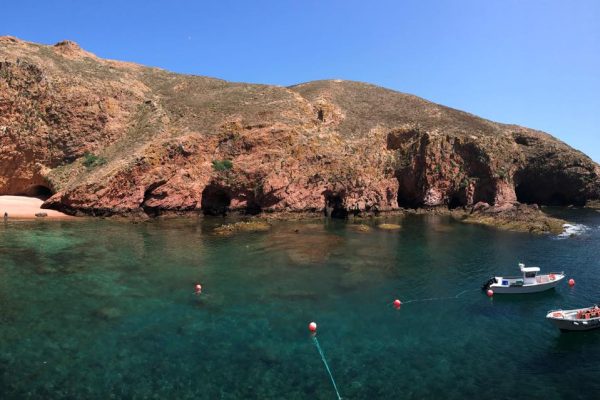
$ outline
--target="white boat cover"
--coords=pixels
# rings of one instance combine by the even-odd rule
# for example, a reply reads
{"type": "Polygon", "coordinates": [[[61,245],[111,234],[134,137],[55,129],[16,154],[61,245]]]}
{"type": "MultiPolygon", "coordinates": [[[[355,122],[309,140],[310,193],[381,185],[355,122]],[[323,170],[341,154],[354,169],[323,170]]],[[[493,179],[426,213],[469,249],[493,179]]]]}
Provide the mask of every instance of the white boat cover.
{"type": "Polygon", "coordinates": [[[523,273],[532,272],[540,272],[540,268],[538,267],[527,267],[523,266],[520,268],[523,273]]]}

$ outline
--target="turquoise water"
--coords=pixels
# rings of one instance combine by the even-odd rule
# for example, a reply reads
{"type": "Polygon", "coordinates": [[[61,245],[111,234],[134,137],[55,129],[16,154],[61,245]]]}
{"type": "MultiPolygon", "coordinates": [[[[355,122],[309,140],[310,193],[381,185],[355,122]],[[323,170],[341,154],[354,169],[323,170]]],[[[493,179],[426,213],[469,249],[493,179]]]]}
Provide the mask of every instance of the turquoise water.
{"type": "Polygon", "coordinates": [[[127,398],[220,399],[336,399],[335,392],[306,325],[313,320],[319,324],[318,338],[343,399],[461,399],[480,396],[490,399],[594,399],[600,388],[600,332],[562,334],[543,318],[549,308],[587,306],[600,298],[600,212],[570,211],[568,216],[591,228],[579,236],[563,239],[502,232],[488,228],[456,223],[441,217],[417,216],[401,219],[402,230],[361,232],[350,222],[277,223],[270,232],[217,237],[210,230],[223,220],[190,219],[136,223],[102,220],[9,222],[0,226],[0,399],[91,399],[127,398]],[[516,273],[518,261],[541,266],[543,270],[565,271],[578,282],[572,290],[565,284],[553,291],[535,295],[487,298],[478,288],[493,273],[516,273]],[[399,311],[389,305],[395,298],[405,300],[453,296],[467,289],[458,299],[405,304],[399,311]],[[203,283],[203,295],[193,295],[195,282],[203,283]]]}

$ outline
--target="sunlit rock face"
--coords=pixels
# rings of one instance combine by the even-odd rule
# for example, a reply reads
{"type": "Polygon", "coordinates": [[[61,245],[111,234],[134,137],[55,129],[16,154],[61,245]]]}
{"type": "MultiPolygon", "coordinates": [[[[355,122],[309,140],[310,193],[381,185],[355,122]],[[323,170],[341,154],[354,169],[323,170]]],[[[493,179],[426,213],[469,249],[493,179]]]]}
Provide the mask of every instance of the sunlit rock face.
{"type": "Polygon", "coordinates": [[[129,63],[100,59],[69,40],[49,47],[2,36],[0,46],[0,194],[24,194],[46,198],[45,207],[91,215],[132,214],[157,215],[169,211],[221,215],[233,211],[251,214],[270,212],[318,212],[336,219],[356,214],[394,210],[402,207],[464,207],[480,203],[508,207],[518,202],[559,205],[581,205],[600,197],[599,167],[586,156],[545,133],[513,125],[495,123],[409,95],[358,82],[342,81],[316,81],[287,88],[275,86],[235,83],[205,77],[181,75],[129,63]]]}

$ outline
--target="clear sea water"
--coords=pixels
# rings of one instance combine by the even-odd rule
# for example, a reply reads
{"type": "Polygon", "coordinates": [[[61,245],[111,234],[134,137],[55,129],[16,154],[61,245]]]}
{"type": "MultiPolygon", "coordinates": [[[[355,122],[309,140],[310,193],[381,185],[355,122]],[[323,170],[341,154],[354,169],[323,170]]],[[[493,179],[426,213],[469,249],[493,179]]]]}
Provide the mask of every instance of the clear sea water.
{"type": "Polygon", "coordinates": [[[336,399],[335,392],[306,326],[311,320],[318,322],[318,337],[343,399],[600,399],[600,331],[562,334],[543,318],[549,309],[586,306],[600,300],[600,212],[576,210],[568,212],[569,218],[590,227],[578,236],[565,238],[503,232],[489,228],[455,223],[443,217],[413,216],[386,222],[400,222],[401,231],[378,230],[374,221],[366,221],[374,230],[362,233],[349,221],[278,222],[270,232],[218,237],[210,231],[223,220],[194,218],[136,223],[105,220],[51,221],[11,221],[0,225],[0,399],[336,399]],[[564,271],[577,282],[573,289],[564,284],[555,290],[539,294],[488,298],[478,289],[491,274],[516,274],[518,261],[540,266],[543,271],[564,271]],[[389,305],[396,298],[405,300],[452,296],[467,290],[460,298],[406,304],[398,311],[389,305]],[[202,282],[203,292],[199,297],[193,294],[195,282],[202,282]]]}

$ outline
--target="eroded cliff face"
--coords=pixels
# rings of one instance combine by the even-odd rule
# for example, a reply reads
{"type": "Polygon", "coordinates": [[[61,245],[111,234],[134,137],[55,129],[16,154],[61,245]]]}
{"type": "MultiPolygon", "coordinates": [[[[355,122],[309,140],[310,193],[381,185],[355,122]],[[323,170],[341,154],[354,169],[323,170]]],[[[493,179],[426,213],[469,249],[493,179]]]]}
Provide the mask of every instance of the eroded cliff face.
{"type": "Polygon", "coordinates": [[[547,134],[520,127],[498,124],[412,96],[361,83],[344,81],[317,81],[288,88],[235,83],[202,77],[180,75],[132,64],[100,59],[69,41],[46,47],[6,37],[0,39],[0,194],[24,194],[50,196],[44,206],[68,212],[98,215],[127,214],[157,215],[166,211],[194,211],[216,216],[234,210],[244,213],[314,211],[341,218],[353,213],[393,210],[402,207],[446,206],[453,208],[484,202],[503,208],[519,202],[546,204],[582,204],[600,197],[600,168],[587,157],[547,134]]]}
{"type": "Polygon", "coordinates": [[[62,42],[52,47],[29,44],[10,37],[0,38],[0,170],[0,194],[50,194],[52,190],[46,176],[53,168],[72,163],[88,151],[96,151],[118,138],[129,123],[130,114],[136,103],[144,98],[143,94],[147,89],[135,81],[130,85],[123,80],[131,67],[115,69],[110,62],[100,61],[71,42],[62,42]]]}
{"type": "Polygon", "coordinates": [[[514,142],[502,135],[491,137],[470,135],[461,137],[448,135],[438,132],[421,132],[415,128],[391,132],[388,144],[398,149],[400,162],[397,171],[397,176],[400,183],[399,204],[406,207],[437,206],[445,203],[451,208],[476,204],[480,202],[498,205],[515,203],[517,199],[512,182],[512,177],[520,159],[514,142]],[[513,154],[518,158],[512,159],[513,154]]]}

